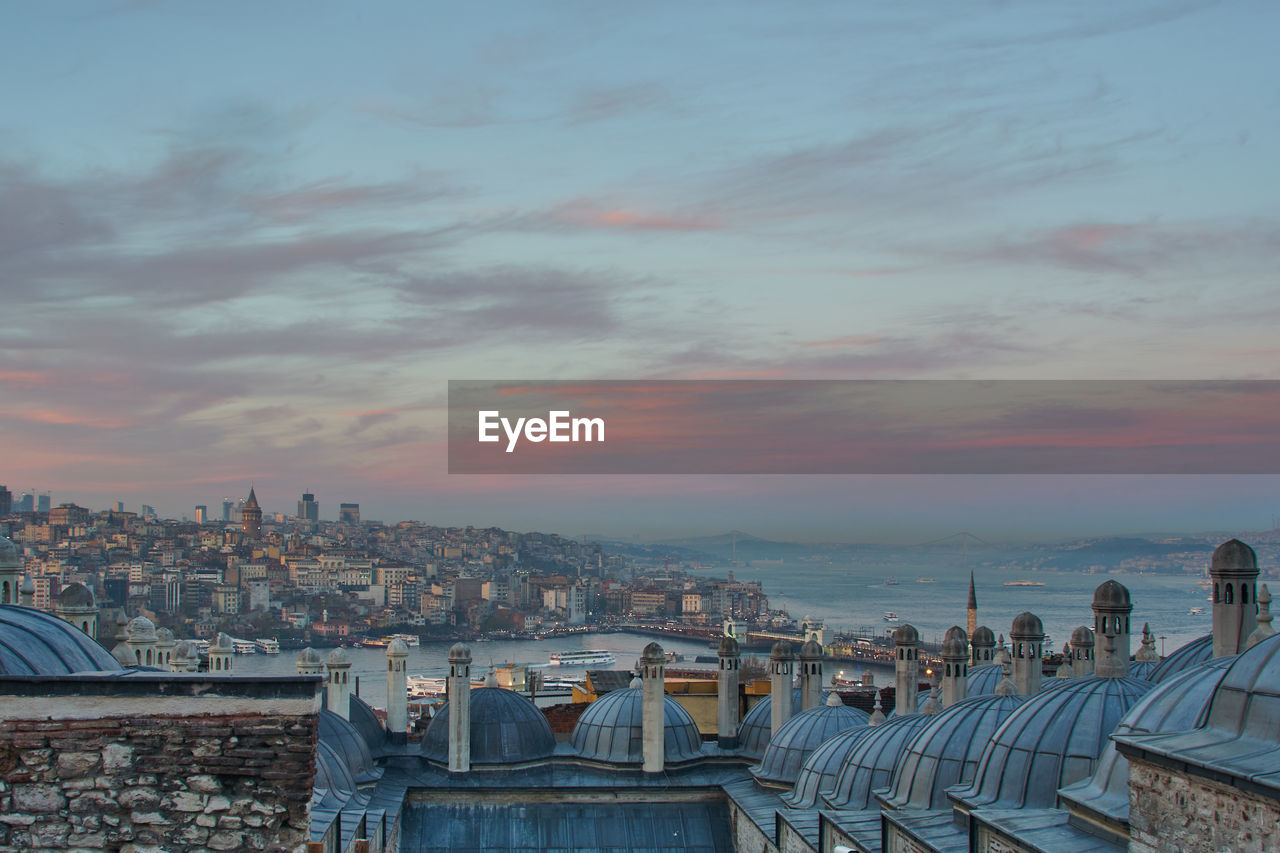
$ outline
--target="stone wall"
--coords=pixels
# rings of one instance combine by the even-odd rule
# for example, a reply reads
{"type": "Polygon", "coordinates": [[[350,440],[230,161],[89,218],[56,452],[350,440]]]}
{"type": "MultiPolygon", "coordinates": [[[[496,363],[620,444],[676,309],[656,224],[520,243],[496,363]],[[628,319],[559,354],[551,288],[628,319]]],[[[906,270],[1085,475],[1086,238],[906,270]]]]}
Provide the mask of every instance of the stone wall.
{"type": "Polygon", "coordinates": [[[310,804],[317,735],[318,679],[306,679],[297,696],[262,695],[261,684],[236,685],[229,679],[185,679],[187,695],[175,694],[171,685],[153,696],[155,684],[89,681],[86,695],[67,695],[66,683],[72,679],[41,697],[39,679],[0,679],[0,851],[117,849],[123,853],[245,850],[304,851],[309,837],[310,804]]]}
{"type": "Polygon", "coordinates": [[[1146,762],[1131,756],[1129,760],[1131,823],[1130,851],[1134,853],[1188,853],[1194,851],[1241,853],[1261,853],[1280,849],[1280,801],[1146,762]]]}

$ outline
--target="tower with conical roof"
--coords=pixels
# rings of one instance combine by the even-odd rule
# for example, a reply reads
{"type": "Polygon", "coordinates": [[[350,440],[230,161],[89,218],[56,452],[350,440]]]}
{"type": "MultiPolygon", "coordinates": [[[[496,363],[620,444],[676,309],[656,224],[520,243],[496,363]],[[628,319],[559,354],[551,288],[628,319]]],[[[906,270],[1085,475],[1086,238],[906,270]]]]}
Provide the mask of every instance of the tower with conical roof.
{"type": "Polygon", "coordinates": [[[977,619],[977,604],[974,575],[971,570],[967,607],[966,637],[972,638],[974,635],[978,626],[977,619]]]}
{"type": "Polygon", "coordinates": [[[261,537],[263,515],[253,487],[251,485],[251,491],[241,511],[242,531],[246,539],[256,540],[261,537]]]}
{"type": "Polygon", "coordinates": [[[1237,539],[1232,539],[1216,548],[1212,556],[1210,570],[1213,586],[1213,657],[1233,655],[1243,651],[1248,638],[1256,628],[1256,601],[1255,590],[1258,571],[1255,552],[1250,546],[1237,539]]]}

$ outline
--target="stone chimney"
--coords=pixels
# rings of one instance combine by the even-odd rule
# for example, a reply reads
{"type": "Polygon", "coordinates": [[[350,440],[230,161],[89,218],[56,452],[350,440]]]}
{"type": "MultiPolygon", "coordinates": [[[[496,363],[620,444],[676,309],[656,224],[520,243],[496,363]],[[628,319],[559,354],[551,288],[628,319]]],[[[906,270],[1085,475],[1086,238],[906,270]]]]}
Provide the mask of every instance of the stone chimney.
{"type": "Polygon", "coordinates": [[[1132,607],[1129,590],[1114,580],[1107,580],[1096,589],[1093,604],[1095,627],[1094,674],[1099,677],[1121,678],[1129,676],[1130,618],[1132,607]]]}
{"type": "Polygon", "coordinates": [[[941,655],[942,661],[941,691],[942,707],[948,708],[967,697],[969,645],[967,633],[956,625],[948,630],[943,643],[941,655]]]}
{"type": "Polygon", "coordinates": [[[823,647],[811,639],[803,644],[800,650],[801,710],[807,710],[819,706],[822,702],[822,669],[823,647]]]}
{"type": "Polygon", "coordinates": [[[387,730],[401,736],[407,732],[408,722],[407,673],[408,646],[401,639],[395,639],[387,646],[387,730]]]}
{"type": "Polygon", "coordinates": [[[1213,657],[1233,655],[1243,651],[1248,637],[1256,627],[1256,598],[1254,594],[1258,572],[1255,551],[1249,546],[1234,538],[1218,547],[1212,555],[1210,573],[1213,583],[1213,657]]]}
{"type": "Polygon", "coordinates": [[[780,639],[772,646],[770,659],[771,703],[771,737],[789,720],[793,712],[793,700],[792,691],[793,651],[791,643],[780,639]]]}
{"type": "MultiPolygon", "coordinates": [[[[230,674],[233,666],[234,647],[231,639],[226,633],[219,633],[208,648],[209,660],[209,671],[218,674],[230,674]]],[[[137,622],[136,618],[130,625],[132,626],[137,622]]],[[[129,645],[133,645],[132,639],[129,645]]]]}
{"type": "Polygon", "coordinates": [[[1012,663],[1014,683],[1021,695],[1032,696],[1039,692],[1042,679],[1042,647],[1044,632],[1041,620],[1031,612],[1023,612],[1014,619],[1011,627],[1010,638],[1012,646],[1012,663]]]}
{"type": "Polygon", "coordinates": [[[1094,633],[1088,626],[1080,626],[1072,631],[1070,642],[1071,663],[1074,677],[1093,676],[1094,668],[1094,658],[1095,638],[1094,633]]]}
{"type": "Polygon", "coordinates": [[[307,647],[300,651],[296,660],[296,668],[299,675],[324,674],[324,663],[318,652],[311,648],[307,647]]]}
{"type": "Polygon", "coordinates": [[[899,716],[916,713],[919,676],[918,650],[919,642],[918,631],[909,624],[904,624],[895,630],[893,634],[895,649],[895,713],[899,716]]]}
{"type": "Polygon", "coordinates": [[[339,648],[335,648],[330,652],[327,662],[328,671],[326,704],[329,710],[345,719],[349,719],[349,706],[352,689],[350,682],[350,672],[351,664],[345,653],[339,648]]]}
{"type": "Polygon", "coordinates": [[[446,684],[446,688],[449,711],[449,746],[448,755],[450,772],[468,772],[470,768],[470,667],[472,660],[470,650],[466,645],[459,643],[451,647],[449,653],[449,673],[446,684]]]}
{"type": "Polygon", "coordinates": [[[31,576],[26,576],[23,580],[21,585],[20,592],[21,605],[27,607],[34,607],[35,595],[35,586],[31,576]]]}
{"type": "Polygon", "coordinates": [[[718,719],[718,743],[722,749],[735,749],[738,745],[737,731],[740,722],[739,715],[739,684],[741,659],[738,642],[733,637],[726,636],[721,638],[719,648],[718,719]]]}
{"type": "Polygon", "coordinates": [[[659,643],[651,642],[643,650],[641,656],[642,706],[642,770],[647,773],[663,772],[665,755],[665,689],[664,680],[665,654],[659,643]]]}
{"type": "Polygon", "coordinates": [[[995,637],[991,630],[984,626],[979,626],[970,636],[970,640],[972,652],[971,665],[975,667],[987,664],[994,663],[995,643],[995,637]]]}

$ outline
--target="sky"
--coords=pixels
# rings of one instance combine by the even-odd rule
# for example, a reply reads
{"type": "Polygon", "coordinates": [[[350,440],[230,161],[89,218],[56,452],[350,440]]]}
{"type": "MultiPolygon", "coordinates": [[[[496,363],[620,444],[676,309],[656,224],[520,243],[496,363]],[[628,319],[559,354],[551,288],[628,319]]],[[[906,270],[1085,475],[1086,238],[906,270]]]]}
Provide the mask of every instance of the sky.
{"type": "Polygon", "coordinates": [[[464,476],[446,474],[445,407],[449,379],[1277,379],[1280,99],[1273,46],[1280,8],[1269,2],[1087,2],[823,3],[106,3],[6,4],[0,17],[0,482],[99,507],[118,499],[176,516],[255,490],[267,511],[290,511],[307,488],[333,518],[339,502],[360,502],[365,517],[644,537],[710,534],[734,527],[777,539],[921,541],[965,529],[989,539],[1145,530],[1264,529],[1280,511],[1277,477],[464,476]]]}

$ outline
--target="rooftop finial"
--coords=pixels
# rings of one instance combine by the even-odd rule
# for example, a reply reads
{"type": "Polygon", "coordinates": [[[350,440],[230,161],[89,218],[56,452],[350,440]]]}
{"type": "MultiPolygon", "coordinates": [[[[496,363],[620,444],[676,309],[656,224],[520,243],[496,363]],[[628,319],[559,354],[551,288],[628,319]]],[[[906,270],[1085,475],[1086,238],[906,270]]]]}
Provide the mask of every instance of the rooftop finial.
{"type": "Polygon", "coordinates": [[[876,694],[873,712],[869,719],[868,724],[872,726],[877,726],[885,722],[886,718],[883,712],[880,692],[877,690],[876,694]]]}
{"type": "Polygon", "coordinates": [[[1258,612],[1256,619],[1257,627],[1248,637],[1246,647],[1249,648],[1266,638],[1275,634],[1275,630],[1271,627],[1271,623],[1274,618],[1269,609],[1272,598],[1266,584],[1262,584],[1257,598],[1258,612]]]}

